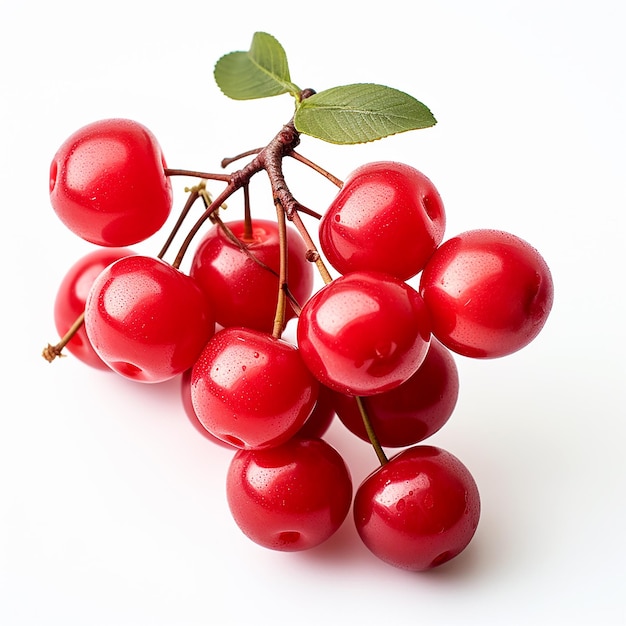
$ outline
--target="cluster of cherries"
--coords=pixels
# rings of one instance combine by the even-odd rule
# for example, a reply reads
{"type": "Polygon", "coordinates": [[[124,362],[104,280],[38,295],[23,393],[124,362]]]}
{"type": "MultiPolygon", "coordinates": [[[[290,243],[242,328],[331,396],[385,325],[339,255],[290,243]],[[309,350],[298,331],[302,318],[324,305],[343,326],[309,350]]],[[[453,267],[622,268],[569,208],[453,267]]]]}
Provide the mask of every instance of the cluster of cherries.
{"type": "MultiPolygon", "coordinates": [[[[202,224],[208,224],[193,252],[188,272],[158,256],[139,255],[128,247],[157,233],[169,217],[173,202],[171,178],[177,171],[168,169],[159,145],[150,130],[132,120],[110,119],[81,128],[64,142],[53,159],[50,176],[50,202],[65,226],[98,247],[71,267],[59,289],[53,314],[62,342],[43,351],[50,361],[65,347],[85,363],[148,384],[180,377],[184,408],[201,433],[234,451],[227,474],[226,495],[235,522],[250,539],[267,548],[286,551],[309,549],[324,542],[343,524],[351,509],[358,536],[374,555],[396,567],[420,572],[455,558],[469,543],[479,523],[480,497],[474,478],[458,458],[437,446],[419,444],[446,424],[456,406],[459,384],[453,353],[476,358],[500,357],[519,350],[535,338],[544,325],[552,305],[553,285],[548,267],[538,252],[521,238],[496,230],[471,230],[444,241],[445,213],[439,193],[428,178],[409,165],[393,162],[368,163],[355,170],[342,184],[330,206],[318,219],[319,252],[303,229],[299,211],[282,211],[284,197],[275,192],[277,220],[246,218],[223,223],[216,210],[237,188],[247,190],[245,174],[266,169],[273,182],[280,178],[256,150],[254,168],[210,177],[227,183],[226,191],[213,201],[202,185],[192,188],[187,208],[197,199],[204,199],[206,221],[198,221],[186,240],[189,244],[202,224]],[[381,462],[355,491],[343,457],[323,437],[335,416],[355,435],[372,444],[381,462]],[[295,340],[286,340],[282,332],[290,318],[296,323],[295,340]],[[315,265],[320,269],[325,284],[315,291],[315,265]],[[324,258],[340,276],[333,279],[325,268],[324,258]],[[390,459],[382,448],[400,448],[390,459]]],[[[296,155],[289,146],[281,156],[296,155]]]]}

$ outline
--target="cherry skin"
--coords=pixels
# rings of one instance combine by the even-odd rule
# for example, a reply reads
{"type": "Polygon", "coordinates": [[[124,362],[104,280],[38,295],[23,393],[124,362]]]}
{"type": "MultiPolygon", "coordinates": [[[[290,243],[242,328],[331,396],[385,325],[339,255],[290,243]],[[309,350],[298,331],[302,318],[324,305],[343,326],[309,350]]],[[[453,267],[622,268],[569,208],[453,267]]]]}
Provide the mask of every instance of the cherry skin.
{"type": "Polygon", "coordinates": [[[306,367],[296,346],[284,340],[275,338],[269,333],[238,327],[230,327],[217,332],[208,343],[192,369],[191,384],[192,403],[198,419],[210,433],[238,448],[263,448],[277,446],[296,434],[312,412],[317,400],[319,384],[306,367]]]}
{"type": "Polygon", "coordinates": [[[137,381],[155,383],[170,379],[191,367],[214,332],[215,324],[210,304],[202,291],[190,277],[161,260],[141,255],[122,258],[108,266],[95,280],[86,302],[85,313],[85,329],[96,352],[109,367],[124,377],[137,381]]]}
{"type": "Polygon", "coordinates": [[[475,482],[469,470],[452,454],[438,447],[419,445],[402,451],[371,473],[361,484],[355,494],[353,513],[356,529],[365,546],[377,557],[393,566],[413,571],[423,571],[439,566],[457,556],[467,547],[475,533],[480,518],[480,496],[475,482]]]}
{"type": "MultiPolygon", "coordinates": [[[[432,339],[426,358],[415,374],[399,386],[389,391],[363,398],[364,407],[380,445],[384,447],[396,448],[409,446],[422,441],[436,432],[446,423],[452,414],[457,402],[459,390],[459,379],[457,367],[451,352],[435,339],[432,339]]],[[[333,404],[340,421],[353,433],[365,441],[369,440],[355,397],[335,393],[333,404]]]]}
{"type": "MultiPolygon", "coordinates": [[[[199,243],[191,262],[190,274],[206,292],[214,305],[217,323],[223,327],[240,326],[268,332],[272,330],[278,298],[278,276],[280,261],[279,229],[276,221],[264,220],[253,220],[251,237],[245,238],[245,220],[237,220],[225,224],[241,245],[234,243],[219,225],[213,226],[199,243]]],[[[287,240],[288,285],[297,302],[304,303],[312,293],[314,274],[312,264],[306,260],[307,247],[295,229],[288,226],[287,240]]],[[[286,311],[286,320],[293,318],[295,314],[293,308],[288,305],[286,311]]]]}
{"type": "Polygon", "coordinates": [[[61,221],[78,236],[97,245],[116,247],[131,245],[144,240],[158,231],[169,216],[173,200],[171,183],[164,170],[166,165],[160,146],[151,131],[136,121],[125,119],[105,119],[86,125],[75,132],[60,146],[51,163],[49,188],[51,204],[61,221]]]}
{"type": "Polygon", "coordinates": [[[351,173],[320,221],[319,236],[321,250],[332,266],[342,274],[354,271],[371,270],[385,272],[405,280],[418,274],[443,238],[446,218],[442,200],[433,183],[423,174],[409,165],[395,162],[375,162],[363,165],[351,173]]]}
{"type": "Polygon", "coordinates": [[[457,353],[472,358],[495,358],[511,354],[523,348],[535,338],[544,326],[553,304],[554,290],[552,277],[546,262],[536,249],[519,237],[503,231],[488,229],[479,229],[461,233],[441,245],[429,261],[420,278],[420,291],[432,316],[434,334],[445,346],[457,353]]]}
{"type": "Polygon", "coordinates": [[[324,440],[295,437],[280,446],[263,450],[240,450],[236,452],[228,468],[226,484],[227,501],[234,520],[245,535],[260,546],[279,551],[302,551],[318,546],[332,536],[340,527],[346,518],[350,508],[352,495],[352,481],[348,468],[339,453],[324,440]]]}
{"type": "MultiPolygon", "coordinates": [[[[329,389],[319,384],[318,399],[312,412],[296,435],[303,438],[321,438],[328,430],[335,416],[332,393],[329,389]]],[[[181,380],[181,398],[185,413],[194,428],[207,439],[222,446],[232,449],[237,449],[233,445],[214,436],[207,430],[199,419],[193,406],[191,391],[191,369],[183,373],[181,380]]]]}
{"type": "MultiPolygon", "coordinates": [[[[59,336],[63,337],[80,315],[84,313],[87,298],[93,283],[99,274],[109,265],[120,258],[134,254],[129,248],[98,248],[77,260],[70,268],[60,283],[54,304],[54,321],[59,336]]],[[[73,355],[86,364],[97,369],[110,371],[109,367],[105,364],[95,351],[88,337],[83,323],[78,329],[66,345],[67,350],[73,355]]]]}
{"type": "Polygon", "coordinates": [[[231,449],[236,449],[232,445],[213,436],[203,425],[198,418],[192,403],[191,392],[191,375],[192,369],[190,368],[183,373],[181,377],[181,399],[184,411],[189,421],[196,431],[208,440],[223,447],[231,449]]]}
{"type": "Polygon", "coordinates": [[[340,393],[364,396],[383,392],[398,386],[413,375],[425,358],[430,340],[430,319],[423,301],[418,292],[406,283],[389,275],[373,272],[351,272],[332,281],[315,293],[303,307],[297,323],[297,342],[306,364],[321,383],[340,393]]]}

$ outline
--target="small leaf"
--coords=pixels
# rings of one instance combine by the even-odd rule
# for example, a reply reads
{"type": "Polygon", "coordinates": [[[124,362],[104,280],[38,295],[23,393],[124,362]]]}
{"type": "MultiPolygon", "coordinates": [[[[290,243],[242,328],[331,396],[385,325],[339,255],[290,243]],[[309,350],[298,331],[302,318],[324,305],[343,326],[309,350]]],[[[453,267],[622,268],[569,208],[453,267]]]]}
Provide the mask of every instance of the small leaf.
{"type": "Polygon", "coordinates": [[[240,51],[229,53],[219,59],[214,70],[214,77],[219,87],[226,96],[236,100],[258,99],[288,93],[298,94],[299,90],[291,81],[286,54],[280,43],[271,35],[261,32],[256,32],[253,37],[250,50],[246,52],[240,51]]]}
{"type": "Polygon", "coordinates": [[[366,83],[349,85],[332,88],[315,94],[301,101],[295,114],[294,123],[299,132],[336,144],[353,144],[369,142],[402,132],[434,126],[436,121],[430,110],[423,104],[408,94],[386,86],[366,83]]]}

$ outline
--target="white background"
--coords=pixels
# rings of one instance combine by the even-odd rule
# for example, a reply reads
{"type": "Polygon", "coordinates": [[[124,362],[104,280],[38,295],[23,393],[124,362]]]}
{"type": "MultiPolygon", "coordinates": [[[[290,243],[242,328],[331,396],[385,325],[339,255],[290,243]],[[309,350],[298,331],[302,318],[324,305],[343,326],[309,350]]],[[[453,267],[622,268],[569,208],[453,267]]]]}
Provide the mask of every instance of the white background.
{"type": "MultiPolygon", "coordinates": [[[[624,360],[625,60],[626,13],[620,0],[457,1],[396,3],[304,2],[75,2],[2,2],[0,25],[0,176],[2,195],[2,395],[0,447],[0,624],[35,625],[357,624],[625,624],[626,494],[624,360]],[[45,343],[56,340],[51,310],[57,286],[70,264],[93,248],[62,227],[48,203],[48,165],[59,144],[78,127],[101,118],[121,116],[140,120],[158,136],[170,166],[218,172],[221,158],[264,144],[292,114],[291,98],[235,103],[222,96],[212,78],[212,65],[224,52],[247,49],[255,30],[274,34],[286,49],[294,83],[319,90],[353,82],[377,82],[407,91],[427,104],[440,122],[435,127],[348,149],[304,137],[300,151],[343,178],[361,162],[384,159],[404,160],[426,173],[437,185],[447,206],[448,236],[473,227],[502,227],[528,240],[542,252],[554,272],[556,296],[551,317],[538,340],[519,353],[493,362],[458,358],[462,389],[456,413],[431,442],[451,450],[471,469],[481,490],[483,513],[474,542],[458,559],[428,574],[410,574],[380,563],[360,545],[349,519],[336,536],[311,553],[273,553],[249,542],[231,522],[222,485],[231,453],[204,440],[190,425],[180,405],[178,381],[156,386],[138,385],[88,368],[71,357],[48,364],[39,356],[45,343]]],[[[335,424],[327,436],[350,464],[355,485],[377,464],[372,450],[335,424]]],[[[290,182],[301,202],[322,210],[335,192],[328,183],[300,167],[289,167],[290,182]]],[[[253,202],[259,214],[273,211],[265,182],[253,185],[253,202]]],[[[165,237],[160,234],[135,248],[156,254],[165,237]]],[[[188,180],[174,180],[180,207],[188,180]]]]}

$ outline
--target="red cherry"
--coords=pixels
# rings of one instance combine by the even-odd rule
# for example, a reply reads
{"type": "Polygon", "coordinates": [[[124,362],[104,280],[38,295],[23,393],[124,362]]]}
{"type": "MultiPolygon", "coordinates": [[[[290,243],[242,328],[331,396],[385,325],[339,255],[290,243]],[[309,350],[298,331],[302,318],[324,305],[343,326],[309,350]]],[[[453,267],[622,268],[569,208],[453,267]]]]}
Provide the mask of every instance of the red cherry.
{"type": "Polygon", "coordinates": [[[424,302],[417,291],[402,281],[391,276],[374,272],[352,272],[336,279],[315,293],[302,308],[297,327],[297,341],[305,363],[322,384],[342,393],[364,396],[383,392],[398,386],[415,373],[425,358],[430,340],[430,321],[424,302]]]}
{"type": "MultiPolygon", "coordinates": [[[[54,320],[57,331],[62,338],[80,315],[84,313],[87,298],[93,283],[99,274],[109,265],[120,258],[134,254],[132,250],[125,248],[99,248],[85,255],[74,263],[61,281],[54,304],[54,320]]],[[[68,351],[83,362],[97,369],[110,370],[95,351],[88,337],[83,323],[65,347],[68,351]]]]}
{"type": "Polygon", "coordinates": [[[352,493],[352,482],[348,468],[339,453],[322,439],[305,439],[298,437],[290,440],[280,446],[263,450],[239,450],[234,456],[228,469],[226,485],[227,500],[234,519],[244,534],[258,544],[270,549],[284,551],[298,551],[312,548],[324,542],[337,531],[344,521],[350,509],[352,493]]]}
{"type": "Polygon", "coordinates": [[[151,131],[135,121],[124,119],[107,119],[92,123],[77,130],[61,146],[53,158],[50,170],[50,198],[52,206],[63,223],[76,234],[86,240],[102,246],[126,246],[142,241],[157,232],[169,217],[173,199],[170,179],[164,174],[165,162],[160,146],[151,131]]]}
{"type": "Polygon", "coordinates": [[[232,445],[213,436],[202,424],[198,418],[192,403],[191,392],[191,368],[183,373],[181,377],[181,399],[185,413],[190,422],[197,432],[210,441],[227,448],[234,449],[232,445]]]}
{"type": "Polygon", "coordinates": [[[347,179],[321,220],[319,226],[320,247],[330,264],[341,273],[368,270],[385,272],[404,280],[418,274],[443,238],[446,219],[441,197],[431,181],[424,174],[405,164],[394,162],[375,162],[358,167],[347,179]]]}
{"type": "MultiPolygon", "coordinates": [[[[448,420],[452,414],[458,398],[459,386],[458,371],[452,354],[437,339],[432,339],[426,358],[415,374],[399,386],[389,391],[363,398],[364,406],[377,438],[381,446],[395,448],[408,446],[420,442],[438,431],[448,420]]],[[[334,406],[340,420],[353,433],[365,441],[369,440],[355,397],[335,393],[334,406]]]]}
{"type": "MultiPolygon", "coordinates": [[[[207,293],[214,306],[217,323],[224,327],[239,326],[270,332],[273,326],[278,296],[278,276],[280,261],[279,229],[276,221],[262,220],[253,220],[251,239],[245,239],[245,220],[238,220],[226,224],[234,236],[246,247],[247,253],[227,236],[220,226],[216,225],[208,231],[199,244],[192,259],[190,274],[207,293]]],[[[312,293],[314,274],[312,264],[306,260],[307,247],[295,229],[289,226],[287,242],[288,285],[297,302],[304,303],[312,293]]],[[[287,320],[295,316],[293,307],[287,306],[286,315],[287,320]]]]}
{"type": "MultiPolygon", "coordinates": [[[[334,407],[332,403],[331,391],[320,384],[318,399],[312,412],[304,424],[295,435],[302,438],[321,438],[328,430],[335,416],[334,407]]],[[[199,419],[194,409],[191,394],[191,369],[183,373],[181,380],[181,397],[184,410],[193,427],[201,434],[209,440],[231,449],[236,448],[233,445],[214,436],[207,430],[199,419]]]]}
{"type": "Polygon", "coordinates": [[[279,445],[294,435],[302,427],[314,408],[318,394],[318,383],[306,367],[296,346],[269,334],[251,329],[232,327],[218,331],[208,343],[192,370],[191,387],[192,403],[199,420],[213,435],[239,448],[263,448],[279,445]]]}
{"type": "Polygon", "coordinates": [[[85,314],[85,329],[95,350],[107,365],[123,376],[140,382],[159,382],[175,377],[191,367],[214,332],[215,326],[210,305],[205,295],[190,277],[157,258],[136,255],[121,259],[108,266],[95,280],[86,303],[85,314]]]}
{"type": "Polygon", "coordinates": [[[358,488],[355,496],[353,512],[357,530],[366,547],[380,559],[396,567],[414,571],[423,571],[445,563],[463,551],[474,536],[480,518],[480,497],[475,481],[467,468],[451,453],[433,446],[416,446],[399,453],[369,475],[358,488]]]}
{"type": "Polygon", "coordinates": [[[545,261],[535,248],[517,236],[499,230],[479,229],[460,234],[441,245],[425,267],[420,280],[420,291],[431,314],[434,335],[450,349],[462,355],[477,358],[494,358],[510,354],[522,348],[535,338],[544,326],[552,307],[554,290],[550,271],[545,261]]]}

